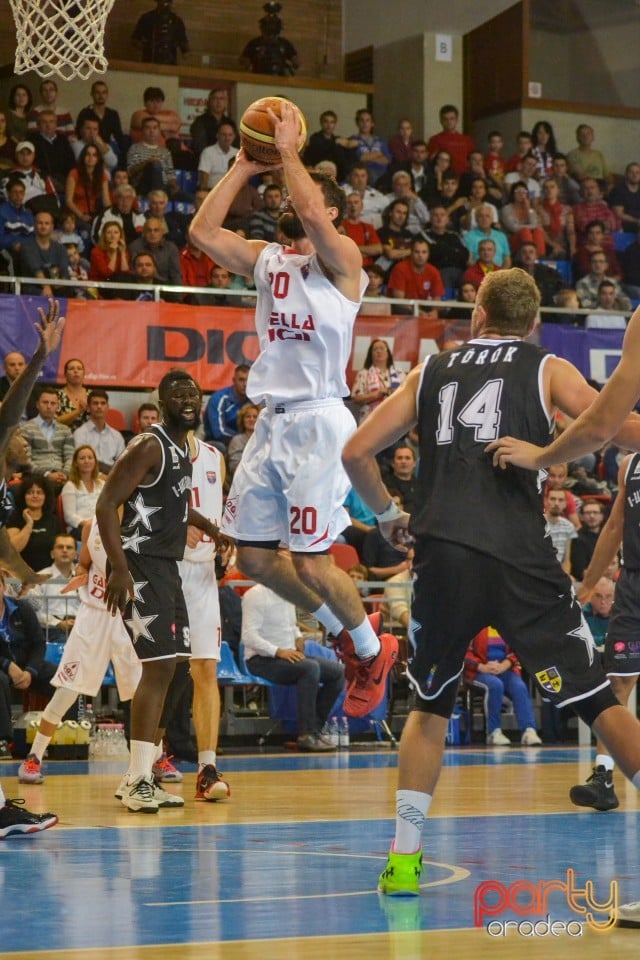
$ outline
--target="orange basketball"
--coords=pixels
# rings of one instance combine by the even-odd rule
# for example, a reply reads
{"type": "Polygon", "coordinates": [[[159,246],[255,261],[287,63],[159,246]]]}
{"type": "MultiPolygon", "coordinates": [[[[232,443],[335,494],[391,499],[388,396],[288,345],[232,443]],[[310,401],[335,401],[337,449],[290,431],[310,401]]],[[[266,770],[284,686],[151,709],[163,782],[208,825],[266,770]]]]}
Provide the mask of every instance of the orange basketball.
{"type": "Polygon", "coordinates": [[[305,118],[301,111],[295,104],[280,97],[273,96],[262,98],[252,103],[244,112],[239,125],[241,142],[248,156],[261,163],[274,164],[280,163],[281,159],[274,142],[274,128],[272,120],[267,111],[271,109],[276,116],[280,117],[280,110],[282,102],[290,102],[299,115],[301,129],[298,144],[298,151],[302,150],[305,143],[307,130],[305,118]]]}

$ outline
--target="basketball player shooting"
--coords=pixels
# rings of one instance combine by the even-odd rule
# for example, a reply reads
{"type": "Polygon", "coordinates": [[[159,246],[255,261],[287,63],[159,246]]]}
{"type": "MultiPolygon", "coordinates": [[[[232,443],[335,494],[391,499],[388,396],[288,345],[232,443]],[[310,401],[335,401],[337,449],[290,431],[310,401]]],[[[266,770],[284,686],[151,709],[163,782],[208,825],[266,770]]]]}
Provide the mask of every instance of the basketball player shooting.
{"type": "Polygon", "coordinates": [[[221,226],[236,195],[252,176],[275,167],[251,161],[242,147],[233,166],[211,192],[193,220],[190,233],[192,242],[231,272],[254,276],[257,291],[256,324],[261,351],[249,374],[248,393],[254,403],[265,404],[233,480],[221,529],[238,543],[238,564],[245,575],[269,587],[288,601],[311,612],[334,638],[343,658],[348,685],[344,711],[352,716],[365,716],[383,699],[388,673],[398,654],[396,637],[377,634],[379,615],[368,619],[355,586],[346,573],[332,563],[327,551],[349,520],[343,506],[350,484],[339,459],[341,450],[356,424],[341,399],[349,393],[344,374],[351,349],[353,326],[367,280],[356,243],[336,231],[345,210],[345,195],[332,178],[306,172],[298,153],[300,122],[296,108],[284,101],[279,118],[270,110],[276,148],[280,154],[289,197],[278,225],[292,246],[241,238],[221,226]],[[281,541],[290,548],[292,563],[276,552],[281,541]]]}

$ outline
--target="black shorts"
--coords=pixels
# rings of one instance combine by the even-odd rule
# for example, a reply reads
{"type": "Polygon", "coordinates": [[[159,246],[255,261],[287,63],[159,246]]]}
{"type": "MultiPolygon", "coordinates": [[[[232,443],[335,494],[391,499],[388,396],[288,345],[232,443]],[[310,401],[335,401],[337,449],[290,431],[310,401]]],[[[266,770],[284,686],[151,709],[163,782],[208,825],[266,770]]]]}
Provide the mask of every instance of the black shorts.
{"type": "Polygon", "coordinates": [[[574,598],[570,580],[559,565],[549,564],[548,577],[532,576],[489,555],[452,542],[430,539],[419,541],[416,546],[415,575],[409,636],[414,649],[408,672],[417,694],[425,701],[434,700],[452,684],[457,685],[469,643],[478,632],[488,626],[493,626],[516,653],[529,674],[535,677],[546,698],[558,706],[574,703],[609,685],[580,606],[574,598]]]}
{"type": "Polygon", "coordinates": [[[605,644],[603,660],[606,674],[625,676],[640,674],[640,571],[635,570],[631,571],[623,568],[616,586],[614,604],[612,610],[605,644]]]}
{"type": "Polygon", "coordinates": [[[136,654],[141,661],[165,659],[190,656],[190,646],[188,617],[176,560],[136,554],[125,550],[129,569],[134,581],[134,599],[127,604],[123,618],[127,630],[132,640],[136,654]]]}

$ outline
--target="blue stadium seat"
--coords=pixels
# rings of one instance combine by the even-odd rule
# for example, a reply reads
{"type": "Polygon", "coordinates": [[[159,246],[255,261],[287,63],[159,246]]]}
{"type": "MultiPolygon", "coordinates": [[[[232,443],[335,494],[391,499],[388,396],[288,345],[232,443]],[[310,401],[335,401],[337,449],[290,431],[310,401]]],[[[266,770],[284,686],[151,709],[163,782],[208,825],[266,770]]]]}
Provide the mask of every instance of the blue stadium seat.
{"type": "Polygon", "coordinates": [[[561,274],[564,284],[568,287],[573,287],[574,281],[572,265],[569,260],[563,260],[541,259],[539,262],[555,269],[561,274]]]}
{"type": "Polygon", "coordinates": [[[232,651],[229,645],[226,641],[221,641],[220,659],[218,664],[217,673],[218,682],[222,684],[234,684],[241,685],[247,683],[247,678],[241,671],[236,662],[232,651]]]}
{"type": "Polygon", "coordinates": [[[621,252],[627,248],[636,238],[636,234],[634,233],[623,231],[617,231],[613,233],[614,247],[615,251],[621,252]]]}
{"type": "Polygon", "coordinates": [[[176,176],[179,188],[179,189],[188,193],[195,193],[198,182],[198,171],[182,170],[176,170],[176,176]]]}
{"type": "Polygon", "coordinates": [[[56,642],[48,641],[46,644],[45,660],[57,666],[61,661],[65,646],[65,644],[61,642],[56,642]]]}

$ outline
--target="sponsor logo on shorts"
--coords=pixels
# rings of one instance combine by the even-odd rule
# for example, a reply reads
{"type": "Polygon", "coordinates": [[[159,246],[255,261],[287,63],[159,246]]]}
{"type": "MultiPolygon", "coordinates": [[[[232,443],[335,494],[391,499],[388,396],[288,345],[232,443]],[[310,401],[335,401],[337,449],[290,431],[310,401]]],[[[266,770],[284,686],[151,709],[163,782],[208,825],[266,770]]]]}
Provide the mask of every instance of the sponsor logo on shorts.
{"type": "Polygon", "coordinates": [[[57,674],[57,678],[61,684],[71,683],[76,679],[80,666],[79,661],[74,661],[65,664],[60,668],[57,674]]]}
{"type": "Polygon", "coordinates": [[[228,498],[226,502],[224,512],[224,516],[230,520],[234,519],[237,511],[237,498],[228,498]]]}
{"type": "Polygon", "coordinates": [[[535,674],[536,678],[543,690],[552,693],[559,693],[562,687],[562,678],[557,668],[552,666],[535,674]]]}
{"type": "Polygon", "coordinates": [[[206,471],[206,476],[208,483],[213,484],[215,484],[217,479],[217,475],[215,471],[211,470],[212,471],[206,471]]]}
{"type": "Polygon", "coordinates": [[[190,627],[184,626],[182,630],[182,634],[183,644],[185,648],[190,649],[190,627]]]}

